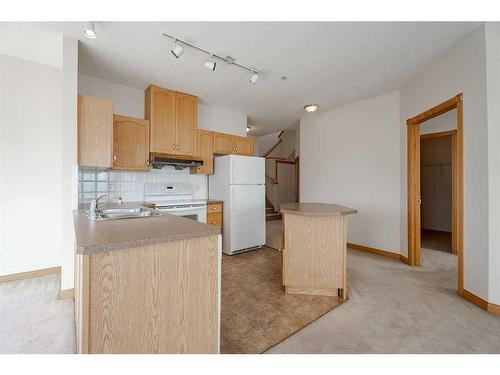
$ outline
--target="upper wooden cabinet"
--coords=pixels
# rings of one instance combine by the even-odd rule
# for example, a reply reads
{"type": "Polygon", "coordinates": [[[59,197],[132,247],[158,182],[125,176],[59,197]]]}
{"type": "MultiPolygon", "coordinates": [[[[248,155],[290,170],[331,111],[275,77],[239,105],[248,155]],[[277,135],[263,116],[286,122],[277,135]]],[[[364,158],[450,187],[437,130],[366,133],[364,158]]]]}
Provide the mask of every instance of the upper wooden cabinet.
{"type": "Polygon", "coordinates": [[[240,155],[253,156],[253,138],[236,136],[223,133],[214,132],[214,153],[219,154],[233,154],[240,155]]]}
{"type": "Polygon", "coordinates": [[[114,115],[113,124],[113,169],[126,170],[149,170],[149,164],[148,160],[149,156],[149,121],[135,118],[118,115],[114,115]]]}
{"type": "Polygon", "coordinates": [[[198,102],[197,97],[161,88],[156,86],[151,85],[146,89],[145,100],[145,115],[146,119],[150,120],[150,152],[185,155],[196,156],[197,152],[197,124],[198,102]]]}
{"type": "Polygon", "coordinates": [[[192,169],[192,173],[207,174],[213,174],[213,147],[214,141],[213,132],[201,129],[198,129],[198,150],[197,155],[203,159],[203,165],[192,169]]]}
{"type": "Polygon", "coordinates": [[[78,95],[78,118],[77,122],[78,132],[78,165],[87,167],[108,168],[112,167],[112,159],[113,151],[112,149],[113,105],[111,100],[101,98],[78,95]]]}
{"type": "Polygon", "coordinates": [[[253,138],[247,137],[243,137],[235,136],[235,154],[240,155],[254,156],[253,143],[253,138]]]}

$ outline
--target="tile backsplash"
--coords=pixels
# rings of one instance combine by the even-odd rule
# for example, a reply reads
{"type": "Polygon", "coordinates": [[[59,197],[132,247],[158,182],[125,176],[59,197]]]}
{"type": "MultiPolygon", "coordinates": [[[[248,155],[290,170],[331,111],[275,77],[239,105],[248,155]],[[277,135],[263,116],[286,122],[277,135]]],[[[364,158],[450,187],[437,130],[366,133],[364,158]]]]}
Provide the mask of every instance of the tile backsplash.
{"type": "Polygon", "coordinates": [[[189,173],[189,169],[177,170],[171,166],[167,166],[161,169],[152,169],[148,172],[105,171],[92,169],[79,169],[78,182],[78,191],[79,203],[88,203],[93,199],[100,195],[104,194],[108,196],[121,196],[124,202],[142,202],[144,199],[144,184],[153,182],[158,183],[190,183],[193,187],[193,195],[195,199],[207,199],[207,175],[194,175],[189,173]]]}

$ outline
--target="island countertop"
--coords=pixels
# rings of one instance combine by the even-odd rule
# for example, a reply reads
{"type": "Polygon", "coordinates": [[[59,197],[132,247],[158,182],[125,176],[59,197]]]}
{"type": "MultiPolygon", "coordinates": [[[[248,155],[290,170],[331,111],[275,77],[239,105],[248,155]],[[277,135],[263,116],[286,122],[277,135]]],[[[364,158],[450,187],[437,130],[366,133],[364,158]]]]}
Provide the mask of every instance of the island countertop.
{"type": "Polygon", "coordinates": [[[136,218],[112,220],[92,221],[87,218],[84,210],[73,210],[77,254],[86,254],[97,252],[141,246],[166,242],[220,234],[220,229],[213,225],[202,223],[192,220],[164,213],[159,216],[143,218],[136,218]]]}
{"type": "Polygon", "coordinates": [[[311,216],[318,215],[335,215],[342,214],[340,215],[356,214],[358,210],[351,208],[347,207],[336,204],[324,203],[285,203],[280,205],[280,211],[283,213],[290,213],[302,215],[307,215],[311,216]]]}

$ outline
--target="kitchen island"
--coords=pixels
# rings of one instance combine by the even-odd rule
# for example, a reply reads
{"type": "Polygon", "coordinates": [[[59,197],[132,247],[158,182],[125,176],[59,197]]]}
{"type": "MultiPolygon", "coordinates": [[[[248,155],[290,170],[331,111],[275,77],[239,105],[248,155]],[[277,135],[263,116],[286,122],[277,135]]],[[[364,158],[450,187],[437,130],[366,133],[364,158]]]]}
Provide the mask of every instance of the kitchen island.
{"type": "Polygon", "coordinates": [[[282,243],[282,275],[285,292],[291,294],[307,294],[316,295],[339,296],[343,299],[347,299],[346,264],[346,215],[357,213],[357,210],[335,204],[313,203],[287,203],[279,205],[283,218],[282,243]]]}
{"type": "Polygon", "coordinates": [[[96,221],[89,220],[81,209],[74,212],[76,242],[75,307],[78,353],[219,353],[221,239],[219,227],[167,214],[154,217],[96,221]]]}

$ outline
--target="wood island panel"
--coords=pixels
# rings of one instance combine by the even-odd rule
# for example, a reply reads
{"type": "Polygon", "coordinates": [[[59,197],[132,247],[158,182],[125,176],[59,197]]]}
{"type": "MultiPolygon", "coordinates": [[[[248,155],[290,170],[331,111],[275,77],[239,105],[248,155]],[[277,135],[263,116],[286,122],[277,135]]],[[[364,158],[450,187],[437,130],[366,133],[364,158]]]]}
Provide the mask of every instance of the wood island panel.
{"type": "Polygon", "coordinates": [[[218,353],[218,347],[218,264],[217,235],[208,236],[81,255],[77,255],[77,290],[76,297],[78,344],[78,353],[218,353]]]}
{"type": "Polygon", "coordinates": [[[285,213],[283,220],[284,245],[283,250],[283,282],[286,293],[297,294],[330,295],[336,296],[340,293],[345,299],[346,281],[346,251],[345,216],[341,214],[331,215],[304,215],[285,213]]]}

